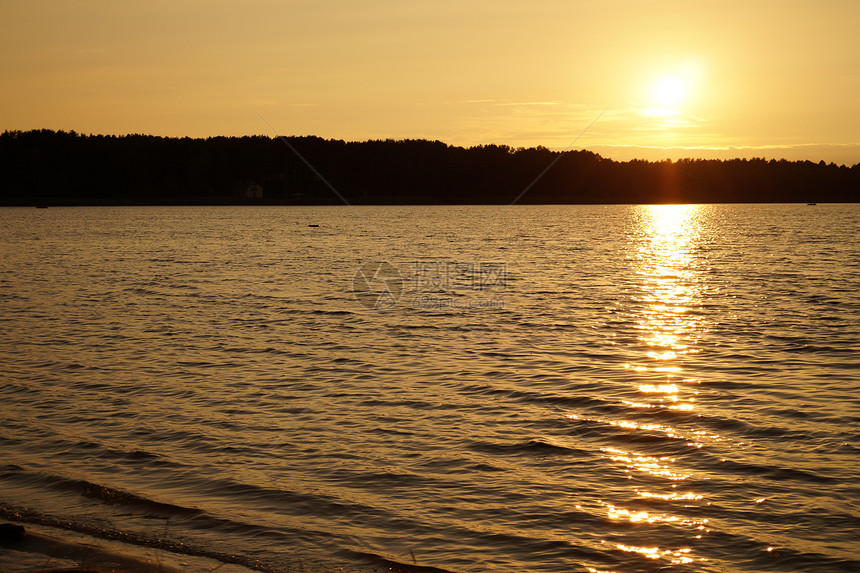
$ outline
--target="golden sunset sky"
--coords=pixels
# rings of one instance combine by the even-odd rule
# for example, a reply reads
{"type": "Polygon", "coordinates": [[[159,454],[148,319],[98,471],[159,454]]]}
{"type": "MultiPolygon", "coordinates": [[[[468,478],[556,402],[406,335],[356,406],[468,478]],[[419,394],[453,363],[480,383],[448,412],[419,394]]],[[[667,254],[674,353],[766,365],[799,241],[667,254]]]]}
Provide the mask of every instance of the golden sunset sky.
{"type": "Polygon", "coordinates": [[[617,159],[756,156],[860,163],[860,0],[631,1],[491,0],[354,0],[135,1],[0,0],[0,130],[58,129],[107,134],[143,133],[169,136],[310,135],[347,140],[425,138],[462,146],[489,143],[566,149],[598,115],[599,119],[573,144],[617,159]]]}

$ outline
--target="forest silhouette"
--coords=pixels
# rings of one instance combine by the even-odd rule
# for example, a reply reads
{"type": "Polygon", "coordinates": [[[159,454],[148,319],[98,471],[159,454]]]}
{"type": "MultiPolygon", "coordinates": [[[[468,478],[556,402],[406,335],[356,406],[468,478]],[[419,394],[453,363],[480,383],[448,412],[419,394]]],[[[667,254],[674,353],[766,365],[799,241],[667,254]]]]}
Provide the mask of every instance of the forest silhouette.
{"type": "Polygon", "coordinates": [[[173,138],[145,135],[83,135],[70,131],[7,131],[0,135],[0,167],[3,173],[0,205],[165,205],[228,204],[410,204],[542,204],[801,202],[856,202],[860,196],[860,162],[851,167],[822,162],[755,159],[652,161],[636,160],[618,162],[587,151],[552,151],[543,147],[515,149],[504,145],[483,145],[466,148],[429,140],[380,140],[348,142],[311,136],[276,138],[262,136],[193,138],[173,138]]]}

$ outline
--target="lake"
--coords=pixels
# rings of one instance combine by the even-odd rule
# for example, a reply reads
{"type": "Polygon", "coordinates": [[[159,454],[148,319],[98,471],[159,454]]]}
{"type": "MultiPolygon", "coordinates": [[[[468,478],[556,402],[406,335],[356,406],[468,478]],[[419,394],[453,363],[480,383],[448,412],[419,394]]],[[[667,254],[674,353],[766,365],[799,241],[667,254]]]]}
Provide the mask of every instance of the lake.
{"type": "Polygon", "coordinates": [[[860,205],[766,205],[625,206],[110,207],[0,210],[0,404],[0,517],[160,547],[272,571],[377,570],[470,572],[859,571],[860,489],[860,205]]]}

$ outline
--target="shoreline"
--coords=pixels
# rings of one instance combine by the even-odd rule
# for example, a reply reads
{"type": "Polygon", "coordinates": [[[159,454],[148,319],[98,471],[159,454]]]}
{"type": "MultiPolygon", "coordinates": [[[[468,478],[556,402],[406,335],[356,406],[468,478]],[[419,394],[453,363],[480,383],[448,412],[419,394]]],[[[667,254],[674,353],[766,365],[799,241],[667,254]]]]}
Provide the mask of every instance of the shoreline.
{"type": "Polygon", "coordinates": [[[98,538],[86,534],[40,525],[14,522],[3,520],[0,525],[22,526],[25,532],[22,536],[0,535],[0,573],[13,573],[181,573],[217,571],[221,573],[249,573],[253,570],[240,565],[225,563],[210,558],[174,553],[166,550],[98,538]]]}

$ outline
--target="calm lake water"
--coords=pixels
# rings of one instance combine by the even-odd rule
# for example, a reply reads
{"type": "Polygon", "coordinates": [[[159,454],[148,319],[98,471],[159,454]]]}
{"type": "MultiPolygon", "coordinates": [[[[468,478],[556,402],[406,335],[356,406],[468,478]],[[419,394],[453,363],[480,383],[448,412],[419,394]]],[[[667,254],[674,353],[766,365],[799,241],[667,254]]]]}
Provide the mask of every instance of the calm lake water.
{"type": "Polygon", "coordinates": [[[699,206],[240,207],[1,209],[0,214],[0,516],[226,559],[270,571],[369,570],[480,572],[623,572],[860,571],[860,434],[860,205],[705,205],[699,206]]]}

